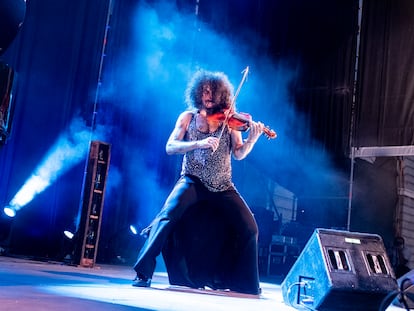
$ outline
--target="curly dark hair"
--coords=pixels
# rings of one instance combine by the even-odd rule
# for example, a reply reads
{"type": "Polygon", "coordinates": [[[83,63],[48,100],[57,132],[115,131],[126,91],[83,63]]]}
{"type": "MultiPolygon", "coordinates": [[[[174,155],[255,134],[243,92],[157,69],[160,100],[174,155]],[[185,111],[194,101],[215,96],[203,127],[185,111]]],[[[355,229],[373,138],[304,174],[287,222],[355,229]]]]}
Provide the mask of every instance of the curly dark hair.
{"type": "Polygon", "coordinates": [[[216,111],[224,110],[230,108],[232,102],[233,94],[234,89],[228,78],[224,73],[220,72],[214,72],[202,70],[198,70],[194,75],[188,84],[185,94],[185,100],[187,105],[189,109],[198,109],[202,108],[202,103],[203,87],[208,84],[211,89],[213,101],[218,105],[215,108],[216,111]]]}

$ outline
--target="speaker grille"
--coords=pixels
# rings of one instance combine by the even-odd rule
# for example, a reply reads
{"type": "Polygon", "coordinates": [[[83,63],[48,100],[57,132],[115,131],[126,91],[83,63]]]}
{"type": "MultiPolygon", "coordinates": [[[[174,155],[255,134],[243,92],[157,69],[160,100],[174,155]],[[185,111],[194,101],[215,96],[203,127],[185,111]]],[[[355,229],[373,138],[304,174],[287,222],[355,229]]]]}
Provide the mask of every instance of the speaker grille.
{"type": "Polygon", "coordinates": [[[332,269],[335,270],[346,271],[350,271],[349,258],[347,255],[346,251],[342,250],[340,250],[328,249],[328,251],[329,261],[332,269]]]}

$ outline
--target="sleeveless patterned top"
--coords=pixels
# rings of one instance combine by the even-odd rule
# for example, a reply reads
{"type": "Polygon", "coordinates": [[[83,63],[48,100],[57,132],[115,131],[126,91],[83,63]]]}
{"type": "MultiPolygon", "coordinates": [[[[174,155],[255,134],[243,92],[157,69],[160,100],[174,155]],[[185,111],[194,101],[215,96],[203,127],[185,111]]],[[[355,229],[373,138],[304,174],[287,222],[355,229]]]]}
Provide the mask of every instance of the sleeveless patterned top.
{"type": "MultiPolygon", "coordinates": [[[[231,138],[227,125],[224,130],[217,150],[213,153],[211,148],[207,149],[197,149],[187,152],[183,158],[181,175],[187,174],[198,177],[207,189],[214,192],[224,191],[234,187],[231,177],[232,172],[231,165],[231,138]]],[[[212,133],[204,133],[199,131],[196,126],[196,114],[193,115],[184,138],[185,141],[191,141],[200,140],[211,136],[218,137],[222,130],[223,124],[217,130],[212,133]]]]}

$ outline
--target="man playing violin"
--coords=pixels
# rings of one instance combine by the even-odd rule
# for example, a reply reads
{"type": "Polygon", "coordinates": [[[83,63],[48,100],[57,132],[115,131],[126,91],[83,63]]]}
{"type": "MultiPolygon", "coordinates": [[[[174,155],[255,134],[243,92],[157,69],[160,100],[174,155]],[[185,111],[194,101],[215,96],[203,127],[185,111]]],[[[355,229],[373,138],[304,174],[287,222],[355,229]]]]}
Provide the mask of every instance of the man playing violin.
{"type": "Polygon", "coordinates": [[[182,165],[181,175],[161,210],[148,227],[143,231],[148,237],[138,256],[137,262],[134,266],[137,276],[132,285],[138,287],[149,287],[156,263],[156,258],[161,252],[168,236],[187,209],[202,201],[219,207],[230,223],[229,225],[236,230],[239,239],[238,258],[233,268],[232,275],[236,275],[237,281],[227,283],[224,288],[219,284],[205,284],[214,289],[224,289],[255,295],[260,294],[257,253],[258,229],[254,216],[244,200],[238,192],[232,181],[231,157],[240,160],[245,158],[251,151],[254,145],[264,130],[264,125],[259,122],[249,121],[249,129],[247,139],[243,140],[241,132],[230,128],[225,120],[219,120],[209,117],[218,112],[235,110],[234,106],[233,87],[225,74],[218,72],[198,71],[189,83],[186,92],[186,102],[189,108],[180,114],[166,144],[166,151],[168,155],[179,154],[184,154],[182,165]]]}

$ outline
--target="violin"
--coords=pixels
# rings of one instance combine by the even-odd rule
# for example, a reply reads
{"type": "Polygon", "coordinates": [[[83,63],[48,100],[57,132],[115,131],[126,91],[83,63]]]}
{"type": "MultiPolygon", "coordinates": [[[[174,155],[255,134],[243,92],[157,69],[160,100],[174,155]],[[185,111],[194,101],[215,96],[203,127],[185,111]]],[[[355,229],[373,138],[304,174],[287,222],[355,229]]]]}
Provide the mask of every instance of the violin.
{"type": "MultiPolygon", "coordinates": [[[[245,113],[234,113],[234,105],[241,88],[245,81],[247,77],[249,70],[248,65],[243,71],[243,76],[241,81],[236,91],[231,103],[230,108],[225,111],[219,111],[208,116],[207,117],[208,120],[214,122],[223,122],[227,124],[230,128],[239,131],[246,131],[249,129],[252,118],[249,114],[245,113]]],[[[269,139],[276,138],[277,134],[267,126],[264,126],[263,132],[267,137],[269,139]]],[[[220,138],[223,132],[224,126],[219,137],[220,138]]]]}
{"type": "MultiPolygon", "coordinates": [[[[226,112],[217,112],[207,117],[209,121],[217,122],[221,122],[226,121],[228,126],[232,129],[243,132],[248,130],[250,126],[250,122],[253,120],[250,114],[241,112],[239,113],[233,113],[228,115],[226,120],[226,112]]],[[[268,139],[273,139],[277,137],[277,135],[275,131],[271,129],[267,126],[263,127],[263,132],[268,139]]]]}

